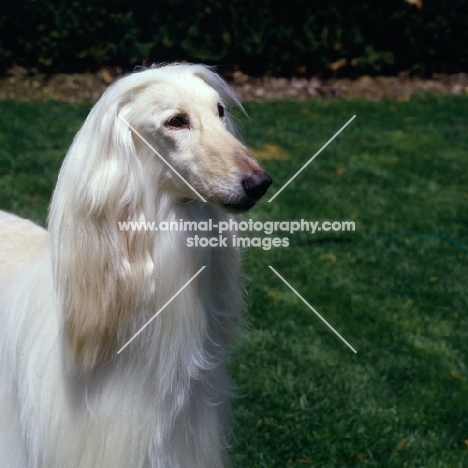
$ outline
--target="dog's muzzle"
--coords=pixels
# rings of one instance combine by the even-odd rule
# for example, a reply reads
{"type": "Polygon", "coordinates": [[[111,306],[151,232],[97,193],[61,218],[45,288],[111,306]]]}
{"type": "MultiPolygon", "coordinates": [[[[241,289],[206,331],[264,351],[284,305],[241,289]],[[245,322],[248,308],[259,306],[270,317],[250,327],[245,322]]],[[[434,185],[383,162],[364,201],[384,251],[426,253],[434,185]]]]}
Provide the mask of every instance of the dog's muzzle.
{"type": "Polygon", "coordinates": [[[254,173],[251,177],[245,178],[242,182],[242,186],[247,197],[252,200],[256,201],[262,197],[266,192],[271,184],[272,184],[272,180],[270,176],[264,172],[259,173],[261,174],[254,173]]]}
{"type": "Polygon", "coordinates": [[[223,204],[224,208],[230,211],[239,212],[246,211],[252,208],[255,204],[267,191],[272,182],[271,177],[263,171],[251,173],[251,175],[243,179],[241,183],[244,194],[244,196],[235,203],[223,204]]]}

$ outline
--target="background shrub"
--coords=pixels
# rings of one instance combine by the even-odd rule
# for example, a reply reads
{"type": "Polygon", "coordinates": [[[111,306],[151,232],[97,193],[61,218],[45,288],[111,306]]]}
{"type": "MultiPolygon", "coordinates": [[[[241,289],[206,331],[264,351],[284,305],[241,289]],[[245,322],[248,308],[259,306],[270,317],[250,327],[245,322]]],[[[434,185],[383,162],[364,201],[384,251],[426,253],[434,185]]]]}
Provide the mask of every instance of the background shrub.
{"type": "Polygon", "coordinates": [[[395,0],[387,2],[340,0],[259,0],[233,0],[226,2],[219,0],[143,0],[137,3],[127,0],[68,1],[64,0],[20,0],[6,3],[0,12],[0,67],[3,71],[13,63],[47,72],[92,70],[104,66],[119,66],[126,70],[146,62],[185,60],[221,64],[253,74],[322,74],[349,75],[367,73],[393,74],[404,70],[421,73],[468,71],[468,56],[464,48],[468,38],[468,0],[441,1],[417,0],[411,4],[406,0],[395,0]]]}

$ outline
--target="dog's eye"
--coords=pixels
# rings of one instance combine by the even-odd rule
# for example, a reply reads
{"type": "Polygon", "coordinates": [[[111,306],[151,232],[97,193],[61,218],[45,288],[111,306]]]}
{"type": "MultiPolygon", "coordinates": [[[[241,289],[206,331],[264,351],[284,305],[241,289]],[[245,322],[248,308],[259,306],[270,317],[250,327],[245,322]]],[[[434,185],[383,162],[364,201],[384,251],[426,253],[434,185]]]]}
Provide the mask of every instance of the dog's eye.
{"type": "Polygon", "coordinates": [[[170,118],[166,121],[165,126],[172,128],[188,128],[189,126],[189,118],[185,115],[177,115],[175,116],[170,118]]]}
{"type": "Polygon", "coordinates": [[[219,103],[218,103],[217,108],[218,110],[218,114],[220,118],[223,118],[225,115],[225,111],[223,106],[219,103]]]}

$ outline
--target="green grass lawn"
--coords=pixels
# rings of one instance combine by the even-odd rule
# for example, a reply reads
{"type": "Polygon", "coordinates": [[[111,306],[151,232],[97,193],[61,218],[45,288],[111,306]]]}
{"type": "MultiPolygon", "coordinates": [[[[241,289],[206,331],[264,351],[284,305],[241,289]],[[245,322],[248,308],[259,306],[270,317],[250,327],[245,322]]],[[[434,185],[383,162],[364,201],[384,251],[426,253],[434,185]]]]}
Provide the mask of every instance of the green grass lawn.
{"type": "MultiPolygon", "coordinates": [[[[266,198],[249,216],[256,220],[355,221],[355,232],[278,233],[289,238],[289,247],[251,248],[245,255],[248,312],[245,336],[236,345],[230,365],[241,396],[233,403],[237,422],[234,467],[322,467],[463,468],[468,464],[468,97],[424,97],[405,102],[328,101],[304,103],[269,103],[245,105],[251,120],[240,119],[245,139],[261,156],[274,156],[261,162],[275,181],[266,198]],[[266,202],[354,113],[358,117],[271,203],[266,202]],[[358,350],[355,354],[313,314],[267,266],[271,265],[358,350]]],[[[57,103],[0,103],[0,207],[44,223],[49,199],[64,153],[90,107],[57,103]]]]}

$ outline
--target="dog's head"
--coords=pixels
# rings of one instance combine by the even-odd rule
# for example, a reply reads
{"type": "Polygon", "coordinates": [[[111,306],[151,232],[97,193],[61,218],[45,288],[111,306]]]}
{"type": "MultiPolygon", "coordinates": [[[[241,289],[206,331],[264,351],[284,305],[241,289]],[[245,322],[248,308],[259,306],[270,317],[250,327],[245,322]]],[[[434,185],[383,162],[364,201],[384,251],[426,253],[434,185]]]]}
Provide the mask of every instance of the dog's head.
{"type": "Polygon", "coordinates": [[[160,173],[162,168],[165,182],[162,188],[172,191],[177,199],[201,199],[230,211],[244,211],[249,209],[264,195],[271,183],[271,179],[262,169],[246,147],[236,138],[228,109],[229,104],[239,104],[231,90],[222,79],[208,68],[200,65],[173,65],[147,70],[136,76],[143,78],[147,75],[148,80],[127,91],[123,104],[118,112],[125,125],[131,125],[127,129],[120,127],[122,131],[131,132],[136,151],[147,172],[160,173]]]}
{"type": "Polygon", "coordinates": [[[56,287],[64,321],[65,341],[74,367],[85,372],[106,359],[124,337],[131,314],[148,304],[155,291],[154,236],[150,233],[118,231],[119,221],[158,221],[158,216],[166,216],[176,203],[201,199],[221,209],[238,212],[250,209],[268,189],[271,180],[236,137],[227,109],[229,104],[239,104],[230,88],[211,69],[197,65],[171,65],[147,70],[124,77],[110,87],[94,107],[74,141],[63,164],[51,206],[49,220],[56,287]]]}

